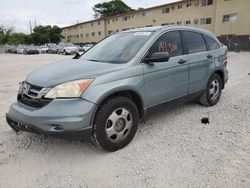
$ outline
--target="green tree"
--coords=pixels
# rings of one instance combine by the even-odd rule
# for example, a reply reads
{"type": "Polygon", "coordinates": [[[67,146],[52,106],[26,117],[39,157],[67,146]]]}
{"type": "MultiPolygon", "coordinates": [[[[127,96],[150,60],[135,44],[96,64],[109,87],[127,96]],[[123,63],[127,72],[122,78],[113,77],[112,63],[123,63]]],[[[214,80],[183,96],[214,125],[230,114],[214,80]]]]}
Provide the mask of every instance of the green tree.
{"type": "Polygon", "coordinates": [[[49,31],[49,36],[48,34],[49,42],[54,43],[59,43],[63,37],[61,33],[62,33],[62,29],[57,26],[54,25],[49,31]]]}
{"type": "Polygon", "coordinates": [[[34,28],[33,33],[29,35],[22,33],[13,33],[11,29],[4,28],[3,26],[0,26],[0,44],[12,44],[16,45],[21,44],[32,44],[39,45],[47,43],[59,43],[63,37],[61,33],[62,31],[62,29],[57,26],[53,25],[55,26],[46,25],[48,26],[39,26],[34,28]]]}
{"type": "Polygon", "coordinates": [[[12,31],[13,30],[5,28],[2,26],[0,26],[0,44],[6,44],[7,43],[12,31]]]}
{"type": "Polygon", "coordinates": [[[30,42],[30,36],[23,33],[15,33],[11,35],[10,35],[8,39],[8,44],[18,45],[19,44],[29,44],[30,42]]]}
{"type": "Polygon", "coordinates": [[[93,8],[92,8],[95,14],[94,15],[95,18],[99,18],[112,16],[124,13],[134,10],[127,5],[121,0],[112,0],[112,1],[101,3],[96,4],[93,8]]]}
{"type": "Polygon", "coordinates": [[[46,26],[40,26],[36,27],[33,29],[33,33],[31,35],[31,42],[34,44],[39,45],[52,42],[53,43],[59,43],[60,41],[63,37],[61,34],[62,30],[57,26],[50,27],[52,26],[48,25],[46,26]]]}

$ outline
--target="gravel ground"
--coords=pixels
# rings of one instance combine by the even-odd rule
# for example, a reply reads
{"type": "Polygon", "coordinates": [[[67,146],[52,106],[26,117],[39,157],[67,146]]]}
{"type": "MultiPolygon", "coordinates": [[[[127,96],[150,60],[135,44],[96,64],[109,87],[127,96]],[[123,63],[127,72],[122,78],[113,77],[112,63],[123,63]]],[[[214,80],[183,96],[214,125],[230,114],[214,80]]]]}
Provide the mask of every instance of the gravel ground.
{"type": "Polygon", "coordinates": [[[230,53],[228,68],[230,72],[230,79],[223,92],[221,100],[216,106],[208,108],[195,103],[190,103],[156,113],[145,119],[139,126],[138,132],[130,145],[116,153],[108,153],[100,150],[90,143],[77,141],[67,141],[35,134],[27,133],[15,134],[8,126],[5,120],[5,114],[8,110],[10,104],[15,100],[18,87],[18,82],[23,80],[28,73],[41,66],[61,59],[70,58],[70,56],[48,55],[29,56],[0,54],[0,167],[0,188],[23,187],[120,187],[224,187],[250,187],[250,74],[250,53],[230,53]],[[200,123],[202,117],[210,117],[210,124],[206,125],[200,123]]]}

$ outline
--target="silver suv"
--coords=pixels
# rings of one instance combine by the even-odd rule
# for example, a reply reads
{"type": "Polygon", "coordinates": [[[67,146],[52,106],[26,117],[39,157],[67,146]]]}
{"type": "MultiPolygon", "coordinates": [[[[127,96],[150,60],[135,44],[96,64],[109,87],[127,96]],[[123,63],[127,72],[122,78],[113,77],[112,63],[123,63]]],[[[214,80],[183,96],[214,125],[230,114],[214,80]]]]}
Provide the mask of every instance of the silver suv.
{"type": "Polygon", "coordinates": [[[74,139],[91,139],[106,151],[115,151],[121,149],[131,142],[137,130],[138,121],[150,112],[164,105],[176,104],[192,100],[199,100],[202,105],[213,106],[219,101],[222,91],[228,79],[227,62],[227,48],[221,44],[215,36],[208,31],[189,27],[158,27],[139,29],[122,32],[111,36],[97,44],[78,59],[66,60],[45,66],[31,73],[21,84],[16,102],[12,104],[6,116],[8,124],[16,131],[28,131],[74,139]]]}

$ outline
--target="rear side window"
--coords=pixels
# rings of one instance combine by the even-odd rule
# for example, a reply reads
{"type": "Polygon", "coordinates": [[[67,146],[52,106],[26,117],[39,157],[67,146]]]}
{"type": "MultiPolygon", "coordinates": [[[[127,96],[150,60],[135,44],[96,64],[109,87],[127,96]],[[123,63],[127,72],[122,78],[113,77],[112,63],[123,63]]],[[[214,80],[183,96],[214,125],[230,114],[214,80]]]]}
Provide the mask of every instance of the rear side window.
{"type": "Polygon", "coordinates": [[[171,57],[178,56],[183,54],[183,50],[181,38],[180,33],[179,31],[170,31],[172,32],[168,32],[159,37],[156,41],[152,46],[149,51],[149,55],[151,55],[156,52],[169,52],[169,53],[171,57]]]}
{"type": "Polygon", "coordinates": [[[201,52],[208,50],[206,48],[206,44],[202,35],[202,34],[194,32],[186,31],[184,31],[183,34],[185,38],[186,45],[188,49],[189,54],[201,52]]]}
{"type": "Polygon", "coordinates": [[[210,50],[215,50],[220,48],[220,45],[213,39],[212,38],[205,35],[204,36],[204,37],[210,50]]]}

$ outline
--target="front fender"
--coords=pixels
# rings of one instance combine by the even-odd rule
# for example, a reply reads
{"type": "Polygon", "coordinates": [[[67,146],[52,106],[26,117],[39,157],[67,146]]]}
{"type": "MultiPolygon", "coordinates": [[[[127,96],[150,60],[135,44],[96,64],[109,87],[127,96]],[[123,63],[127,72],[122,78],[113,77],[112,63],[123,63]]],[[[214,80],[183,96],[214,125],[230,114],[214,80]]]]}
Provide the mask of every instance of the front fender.
{"type": "Polygon", "coordinates": [[[137,75],[139,76],[130,77],[119,80],[117,80],[110,82],[104,83],[99,85],[95,85],[90,88],[88,88],[86,92],[82,95],[82,98],[96,104],[100,104],[103,100],[112,95],[119,92],[124,91],[130,91],[134,92],[140,96],[142,100],[144,97],[144,86],[143,75],[137,75]]]}

